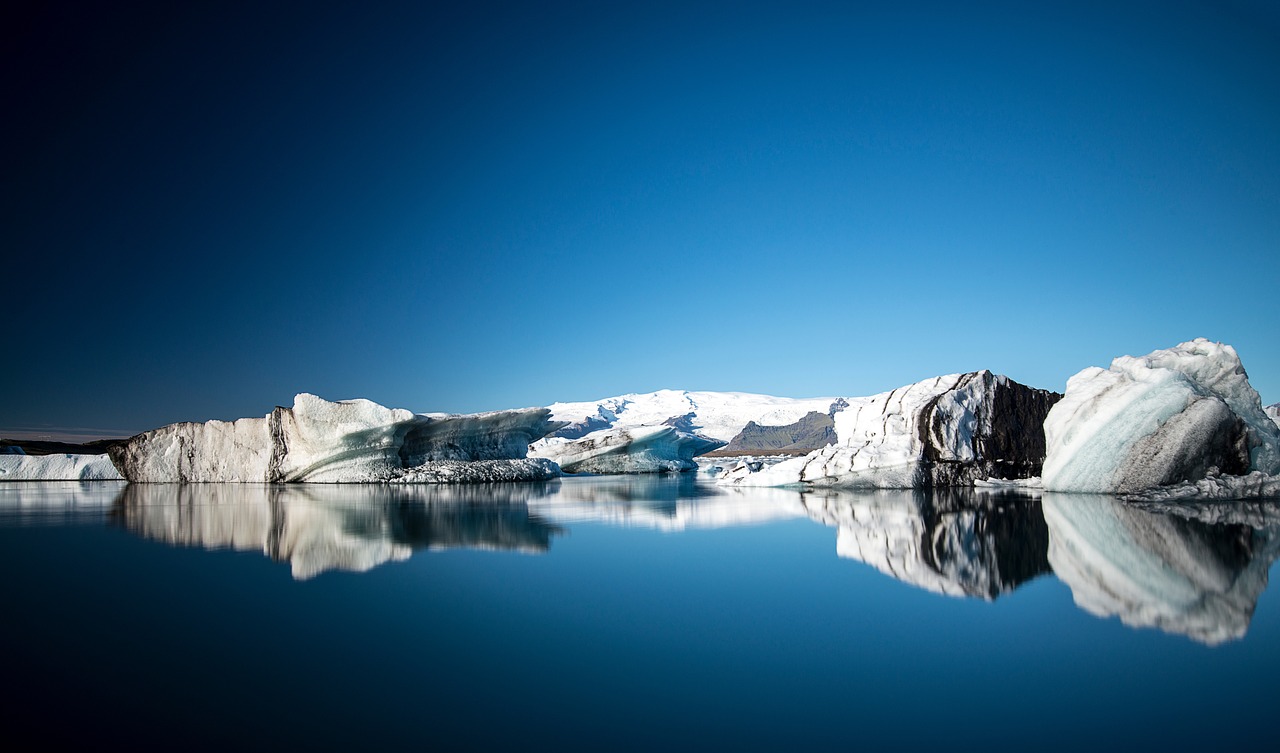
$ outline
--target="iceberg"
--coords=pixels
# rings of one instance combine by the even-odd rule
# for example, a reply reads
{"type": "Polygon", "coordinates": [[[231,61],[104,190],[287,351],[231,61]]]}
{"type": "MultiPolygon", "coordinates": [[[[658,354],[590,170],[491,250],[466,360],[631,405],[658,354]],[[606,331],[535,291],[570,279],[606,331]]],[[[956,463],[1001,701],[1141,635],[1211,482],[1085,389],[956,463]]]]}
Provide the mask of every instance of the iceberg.
{"type": "Polygon", "coordinates": [[[16,481],[121,480],[122,476],[107,455],[58,454],[44,455],[6,454],[0,456],[0,481],[16,481]]]}
{"type": "Polygon", "coordinates": [[[557,471],[545,463],[525,460],[529,444],[559,427],[547,409],[535,408],[465,415],[413,413],[403,409],[389,409],[365,399],[329,402],[304,392],[296,396],[292,409],[279,407],[263,418],[173,424],[143,433],[110,448],[110,457],[126,480],[141,482],[287,482],[348,483],[402,481],[542,480],[557,471]],[[486,461],[484,465],[467,468],[465,462],[486,461]]]}
{"type": "Polygon", "coordinates": [[[1070,587],[1076,605],[1097,617],[1115,616],[1130,627],[1152,627],[1211,645],[1244,637],[1259,597],[1267,585],[1269,568],[1280,553],[1276,528],[1257,529],[1237,523],[1213,524],[1152,512],[1107,496],[1046,493],[1041,500],[1049,537],[1048,559],[1057,577],[1070,587]]]}
{"type": "Polygon", "coordinates": [[[1264,412],[1280,427],[1280,403],[1276,403],[1265,407],[1264,412]]]}
{"type": "Polygon", "coordinates": [[[1198,339],[1140,357],[1123,356],[1115,359],[1108,370],[1091,366],[1069,379],[1065,396],[1049,411],[1044,427],[1048,447],[1043,470],[1043,486],[1048,491],[1128,494],[1168,485],[1200,481],[1212,475],[1243,476],[1257,471],[1270,477],[1280,473],[1280,428],[1263,410],[1258,394],[1251,386],[1236,351],[1228,345],[1198,339]]]}
{"type": "Polygon", "coordinates": [[[598,430],[576,439],[552,438],[539,442],[529,449],[532,456],[553,461],[566,472],[610,474],[694,471],[697,467],[694,457],[723,446],[723,442],[663,425],[598,430]]]}
{"type": "Polygon", "coordinates": [[[1057,393],[1031,388],[986,370],[978,372],[940,376],[870,397],[852,398],[832,416],[838,442],[801,457],[757,469],[745,463],[718,476],[720,483],[761,486],[804,485],[864,488],[916,488],[966,486],[985,480],[1028,479],[1039,476],[1046,446],[1041,426],[1051,406],[1061,397],[1057,393]]]}

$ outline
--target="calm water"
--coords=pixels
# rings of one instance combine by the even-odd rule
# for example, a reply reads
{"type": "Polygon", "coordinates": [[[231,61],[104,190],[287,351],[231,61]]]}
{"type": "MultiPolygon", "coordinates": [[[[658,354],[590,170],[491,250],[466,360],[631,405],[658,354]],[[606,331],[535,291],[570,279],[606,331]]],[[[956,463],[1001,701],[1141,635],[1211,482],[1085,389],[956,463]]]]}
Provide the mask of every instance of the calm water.
{"type": "Polygon", "coordinates": [[[395,744],[402,748],[598,750],[955,749],[1203,748],[1267,746],[1280,671],[1280,606],[1265,586],[1280,549],[1280,524],[1270,505],[1202,511],[1200,521],[1098,497],[902,492],[863,494],[718,489],[689,476],[573,478],[547,484],[463,487],[0,484],[5,703],[0,718],[7,739],[141,746],[335,748],[395,744]]]}

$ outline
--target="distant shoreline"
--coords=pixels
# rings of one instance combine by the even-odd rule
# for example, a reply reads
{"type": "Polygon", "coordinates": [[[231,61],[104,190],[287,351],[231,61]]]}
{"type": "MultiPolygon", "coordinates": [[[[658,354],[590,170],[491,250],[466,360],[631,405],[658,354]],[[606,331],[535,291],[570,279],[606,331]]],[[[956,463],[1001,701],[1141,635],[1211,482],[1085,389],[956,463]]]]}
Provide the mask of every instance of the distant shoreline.
{"type": "Polygon", "coordinates": [[[105,439],[95,440],[84,443],[75,443],[41,440],[15,439],[5,438],[0,440],[0,448],[14,446],[21,448],[25,454],[37,456],[59,454],[68,454],[91,455],[105,454],[111,446],[125,442],[126,438],[105,439]]]}

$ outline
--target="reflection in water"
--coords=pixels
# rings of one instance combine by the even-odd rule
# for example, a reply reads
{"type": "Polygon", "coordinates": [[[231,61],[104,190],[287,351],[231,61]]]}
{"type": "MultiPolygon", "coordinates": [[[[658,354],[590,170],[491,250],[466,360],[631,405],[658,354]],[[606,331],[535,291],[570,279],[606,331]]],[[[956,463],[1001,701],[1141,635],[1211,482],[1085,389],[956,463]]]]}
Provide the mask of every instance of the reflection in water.
{"type": "Polygon", "coordinates": [[[643,475],[566,478],[554,492],[529,502],[541,517],[563,523],[586,522],[674,531],[759,524],[773,521],[806,517],[800,494],[794,490],[733,488],[698,482],[694,473],[672,476],[643,475]]]}
{"type": "Polygon", "coordinates": [[[83,521],[99,521],[115,502],[125,485],[124,481],[62,481],[40,482],[21,481],[17,482],[0,482],[0,523],[7,525],[62,525],[83,521]]]}
{"type": "Polygon", "coordinates": [[[941,594],[993,599],[1052,569],[1071,590],[1076,604],[1096,616],[1118,616],[1127,626],[1156,628],[1213,645],[1245,635],[1272,563],[1280,556],[1280,503],[1134,504],[1103,496],[1046,494],[1040,499],[1011,492],[985,493],[973,490],[867,491],[759,489],[699,483],[693,473],[679,476],[574,477],[546,483],[455,485],[256,485],[249,484],[127,485],[118,483],[0,484],[0,525],[100,521],[105,516],[143,537],[182,546],[259,551],[276,560],[289,562],[295,577],[304,579],[328,570],[362,571],[426,548],[473,548],[545,553],[564,524],[588,522],[678,530],[754,524],[806,517],[837,529],[837,555],[863,562],[901,581],[941,594]]]}
{"type": "Polygon", "coordinates": [[[1124,624],[1135,627],[1155,627],[1166,632],[1181,634],[1211,645],[1245,635],[1258,598],[1267,585],[1268,571],[1280,551],[1276,527],[1258,528],[1241,523],[1211,523],[1143,509],[1111,497],[1090,495],[1044,494],[1043,510],[1050,533],[1049,559],[1057,576],[1071,588],[1076,605],[1089,612],[1102,617],[1118,616],[1124,624]]]}
{"type": "Polygon", "coordinates": [[[804,494],[804,504],[813,519],[838,528],[837,554],[863,562],[895,578],[936,593],[993,599],[1050,570],[1047,558],[1048,536],[1037,500],[1012,493],[985,495],[966,490],[880,490],[859,492],[831,491],[804,494]]]}
{"type": "Polygon", "coordinates": [[[172,544],[210,548],[261,551],[277,561],[289,561],[294,577],[304,579],[328,570],[365,571],[386,561],[407,559],[414,550],[462,547],[545,553],[558,528],[528,513],[527,500],[547,494],[548,484],[423,485],[365,485],[133,484],[124,488],[112,513],[120,524],[139,535],[172,544]]]}

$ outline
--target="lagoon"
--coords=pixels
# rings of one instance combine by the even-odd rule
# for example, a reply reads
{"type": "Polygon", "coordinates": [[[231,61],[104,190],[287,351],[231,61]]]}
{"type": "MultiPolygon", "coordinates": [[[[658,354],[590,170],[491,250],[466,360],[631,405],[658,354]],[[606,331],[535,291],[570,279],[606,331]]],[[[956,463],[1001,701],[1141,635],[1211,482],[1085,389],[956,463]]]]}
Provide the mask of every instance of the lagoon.
{"type": "Polygon", "coordinates": [[[1112,498],[989,491],[815,492],[720,488],[693,474],[668,476],[573,477],[545,483],[461,486],[0,483],[0,554],[4,565],[5,727],[16,738],[52,744],[330,749],[386,744],[445,749],[653,750],[900,749],[1076,749],[1093,746],[1180,749],[1265,744],[1280,656],[1280,605],[1266,587],[1280,551],[1280,522],[1267,503],[1191,515],[1133,506],[1112,498]]]}

